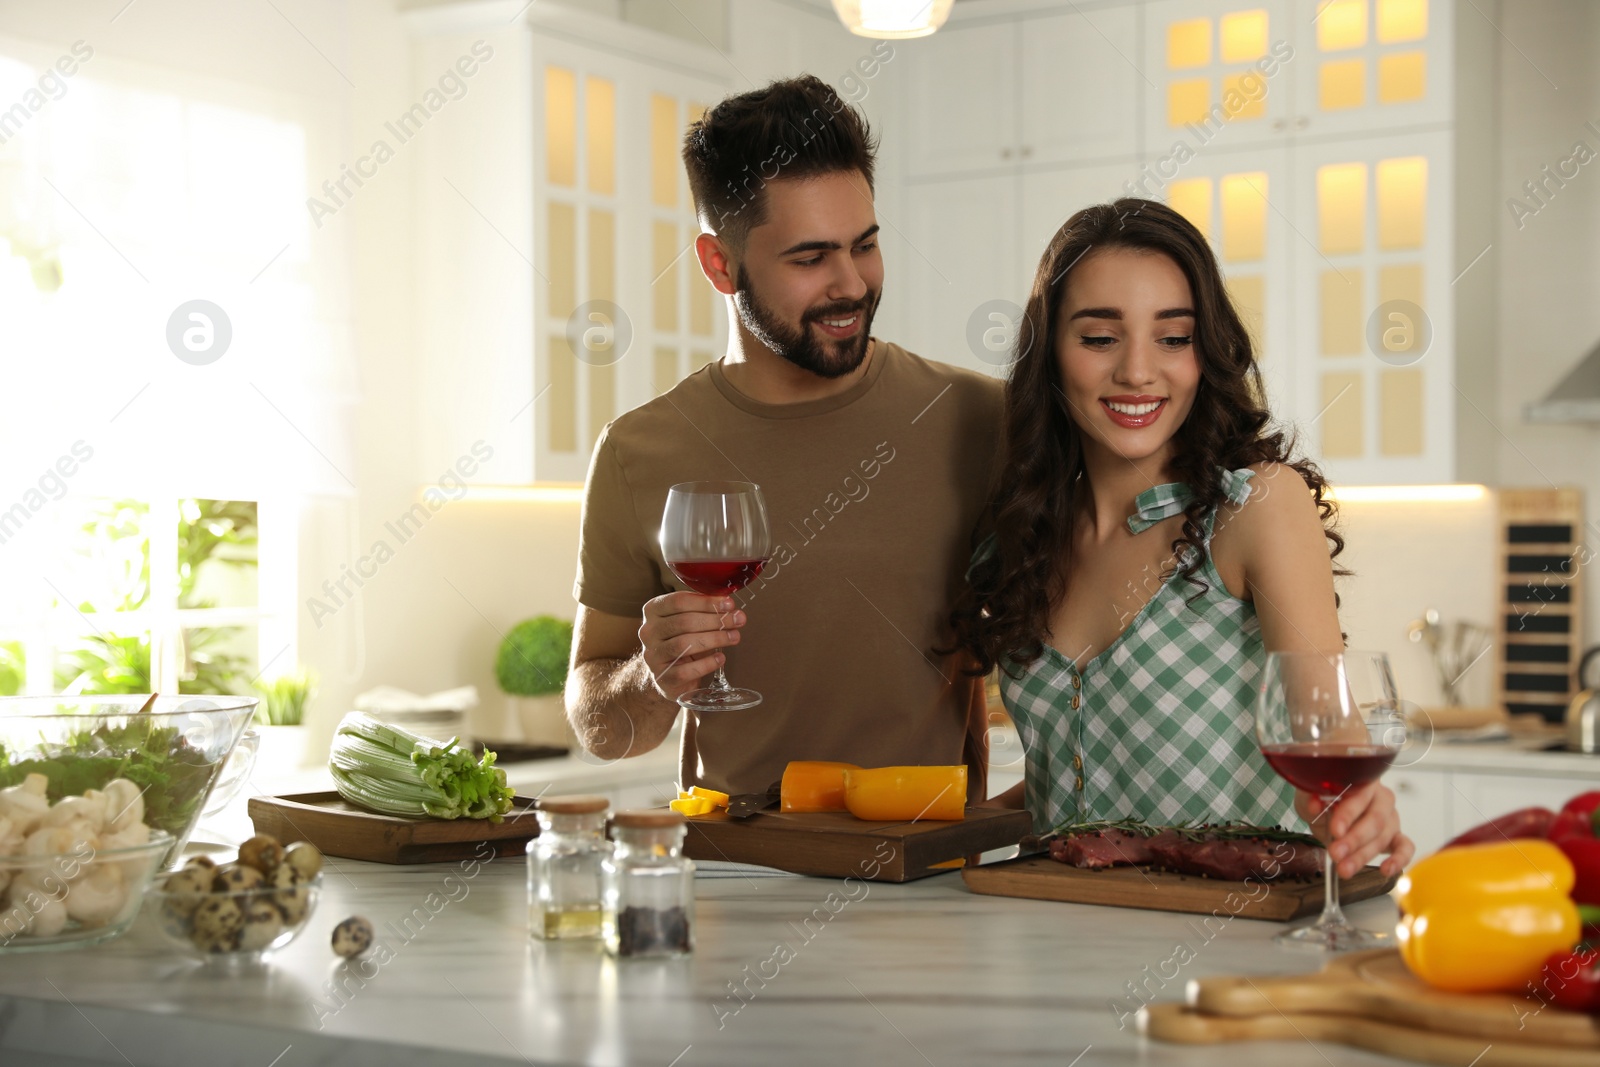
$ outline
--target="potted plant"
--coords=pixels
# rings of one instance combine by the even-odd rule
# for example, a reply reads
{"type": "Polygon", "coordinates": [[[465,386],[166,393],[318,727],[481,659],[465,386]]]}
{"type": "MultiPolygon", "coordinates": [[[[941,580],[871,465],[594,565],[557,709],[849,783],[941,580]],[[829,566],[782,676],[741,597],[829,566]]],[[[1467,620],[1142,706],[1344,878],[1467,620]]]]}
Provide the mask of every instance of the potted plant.
{"type": "Polygon", "coordinates": [[[315,676],[307,669],[284,673],[269,680],[253,682],[252,687],[261,699],[255,715],[254,728],[260,735],[258,766],[268,774],[295,772],[307,765],[307,731],[304,726],[305,705],[314,688],[315,676]]]}
{"type": "Polygon", "coordinates": [[[521,724],[524,742],[531,744],[546,744],[571,748],[576,746],[576,738],[567,720],[562,695],[566,678],[573,634],[573,623],[546,614],[521,621],[509,631],[499,647],[495,665],[496,680],[511,702],[511,715],[521,724]]]}

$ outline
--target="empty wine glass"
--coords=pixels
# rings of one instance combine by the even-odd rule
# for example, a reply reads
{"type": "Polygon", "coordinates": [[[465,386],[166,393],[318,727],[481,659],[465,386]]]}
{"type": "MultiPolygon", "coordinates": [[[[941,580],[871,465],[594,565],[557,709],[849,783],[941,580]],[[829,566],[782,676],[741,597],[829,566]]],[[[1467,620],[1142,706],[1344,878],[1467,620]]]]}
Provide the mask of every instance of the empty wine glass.
{"type": "MultiPolygon", "coordinates": [[[[664,560],[676,576],[693,591],[710,596],[729,596],[757,577],[770,557],[770,534],[765,503],[760,487],[750,482],[708,481],[679,483],[670,488],[663,516],[660,537],[664,560]]],[[[752,689],[731,687],[720,665],[713,674],[710,684],[681,695],[677,703],[696,712],[743,710],[759,705],[763,696],[752,689]]]]}
{"type": "MultiPolygon", "coordinates": [[[[1266,760],[1279,775],[1297,788],[1315,794],[1330,806],[1349,789],[1380,778],[1406,740],[1405,726],[1390,665],[1384,653],[1350,652],[1327,654],[1311,652],[1275,652],[1268,655],[1256,709],[1257,741],[1266,760]]],[[[1325,858],[1325,906],[1316,923],[1279,934],[1276,940],[1335,952],[1380,947],[1390,942],[1390,935],[1352,927],[1340,909],[1338,875],[1330,853],[1325,858]]]]}

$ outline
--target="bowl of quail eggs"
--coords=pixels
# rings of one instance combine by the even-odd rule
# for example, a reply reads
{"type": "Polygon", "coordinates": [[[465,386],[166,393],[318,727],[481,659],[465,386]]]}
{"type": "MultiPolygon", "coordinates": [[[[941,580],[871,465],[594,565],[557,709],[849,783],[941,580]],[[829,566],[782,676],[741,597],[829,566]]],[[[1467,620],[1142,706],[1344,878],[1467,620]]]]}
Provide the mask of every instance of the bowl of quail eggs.
{"type": "Polygon", "coordinates": [[[146,904],[168,942],[190,956],[211,963],[230,966],[260,962],[295,939],[305,927],[318,902],[322,883],[323,856],[314,845],[303,841],[284,846],[271,835],[259,834],[242,843],[234,861],[219,863],[209,856],[195,855],[146,894],[146,904]]]}

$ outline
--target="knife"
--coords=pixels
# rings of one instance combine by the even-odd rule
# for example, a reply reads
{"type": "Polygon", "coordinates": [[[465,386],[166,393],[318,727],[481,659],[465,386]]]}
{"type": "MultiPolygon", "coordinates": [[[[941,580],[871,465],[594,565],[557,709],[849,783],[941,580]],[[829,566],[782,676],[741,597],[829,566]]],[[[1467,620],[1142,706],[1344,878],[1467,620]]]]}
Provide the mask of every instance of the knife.
{"type": "Polygon", "coordinates": [[[765,810],[778,806],[781,798],[781,783],[774,783],[766,793],[756,793],[740,794],[730,797],[726,815],[731,819],[743,819],[765,810]]]}

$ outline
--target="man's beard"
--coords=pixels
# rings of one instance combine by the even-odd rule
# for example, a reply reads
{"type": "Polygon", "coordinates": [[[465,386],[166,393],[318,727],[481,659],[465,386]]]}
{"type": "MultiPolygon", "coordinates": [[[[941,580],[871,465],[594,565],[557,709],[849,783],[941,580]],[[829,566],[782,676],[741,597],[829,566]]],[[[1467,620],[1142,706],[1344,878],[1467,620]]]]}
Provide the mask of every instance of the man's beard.
{"type": "Polygon", "coordinates": [[[834,380],[859,368],[866,355],[872,320],[882,292],[870,290],[861,301],[827,304],[807,310],[797,330],[788,326],[756,296],[745,267],[740,265],[736,277],[735,306],[741,323],[756,339],[785,360],[820,377],[834,380]],[[840,340],[814,339],[808,324],[814,320],[847,318],[859,314],[858,332],[854,336],[840,340]]]}

